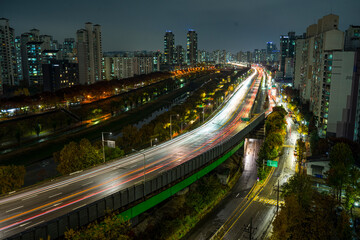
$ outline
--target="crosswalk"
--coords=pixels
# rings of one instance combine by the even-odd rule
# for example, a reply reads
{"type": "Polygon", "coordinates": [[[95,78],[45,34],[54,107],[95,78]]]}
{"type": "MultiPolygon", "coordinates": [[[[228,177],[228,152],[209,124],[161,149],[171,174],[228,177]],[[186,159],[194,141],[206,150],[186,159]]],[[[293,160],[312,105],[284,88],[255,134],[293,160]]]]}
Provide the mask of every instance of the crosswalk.
{"type": "MultiPolygon", "coordinates": [[[[254,202],[255,201],[267,204],[274,205],[276,206],[277,204],[277,200],[275,199],[270,199],[257,196],[254,198],[254,202]]],[[[284,204],[285,204],[284,201],[279,201],[279,205],[284,204]]]]}
{"type": "Polygon", "coordinates": [[[294,148],[296,147],[293,145],[283,145],[283,147],[294,148]]]}

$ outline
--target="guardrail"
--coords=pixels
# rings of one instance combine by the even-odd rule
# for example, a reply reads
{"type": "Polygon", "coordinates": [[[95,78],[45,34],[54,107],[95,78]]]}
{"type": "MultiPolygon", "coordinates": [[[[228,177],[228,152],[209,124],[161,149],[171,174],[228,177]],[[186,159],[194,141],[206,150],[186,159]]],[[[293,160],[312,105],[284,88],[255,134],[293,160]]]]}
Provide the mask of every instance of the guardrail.
{"type": "Polygon", "coordinates": [[[265,113],[262,113],[250,121],[248,125],[237,134],[190,160],[163,173],[152,179],[146,180],[144,192],[144,184],[136,185],[122,190],[90,204],[75,210],[67,214],[27,230],[7,239],[29,240],[36,239],[55,239],[63,236],[68,229],[81,227],[99,218],[104,217],[109,209],[113,210],[124,209],[121,215],[127,219],[135,217],[168,198],[177,192],[188,186],[210,172],[238,150],[242,146],[244,137],[249,133],[260,123],[265,119],[265,113]],[[130,208],[127,206],[141,200],[145,196],[159,192],[159,193],[152,197],[130,208]],[[167,190],[160,191],[165,188],[167,190]]]}

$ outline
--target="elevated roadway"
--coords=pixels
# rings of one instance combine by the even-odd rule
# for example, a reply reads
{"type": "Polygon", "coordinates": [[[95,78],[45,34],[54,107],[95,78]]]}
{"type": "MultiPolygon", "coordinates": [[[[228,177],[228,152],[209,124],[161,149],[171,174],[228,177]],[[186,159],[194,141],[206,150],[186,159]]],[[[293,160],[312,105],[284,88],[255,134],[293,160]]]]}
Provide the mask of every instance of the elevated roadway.
{"type": "Polygon", "coordinates": [[[66,214],[114,193],[131,186],[142,183],[144,178],[148,180],[197,156],[241,131],[248,123],[242,121],[242,116],[247,116],[254,102],[262,74],[262,69],[255,69],[254,73],[241,83],[220,110],[202,126],[196,129],[157,146],[143,150],[137,153],[107,164],[103,165],[50,182],[28,189],[14,193],[0,199],[0,239],[9,237],[66,214]]]}

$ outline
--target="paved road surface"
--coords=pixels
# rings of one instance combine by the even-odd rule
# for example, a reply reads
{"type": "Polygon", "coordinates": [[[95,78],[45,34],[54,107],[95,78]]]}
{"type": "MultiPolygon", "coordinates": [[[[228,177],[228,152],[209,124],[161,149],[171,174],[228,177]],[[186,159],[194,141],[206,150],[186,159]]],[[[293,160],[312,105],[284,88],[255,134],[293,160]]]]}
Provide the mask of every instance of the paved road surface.
{"type": "Polygon", "coordinates": [[[144,153],[146,157],[146,178],[149,179],[198,155],[217,144],[221,143],[223,139],[234,135],[247,125],[240,120],[243,115],[248,113],[253,103],[259,81],[255,79],[255,72],[240,85],[226,104],[213,118],[200,127],[194,130],[155,147],[146,149],[140,152],[114,162],[102,165],[81,173],[72,175],[52,183],[47,183],[0,199],[0,238],[7,237],[62,215],[119,191],[135,184],[141,184],[143,177],[143,171],[144,153]]]}

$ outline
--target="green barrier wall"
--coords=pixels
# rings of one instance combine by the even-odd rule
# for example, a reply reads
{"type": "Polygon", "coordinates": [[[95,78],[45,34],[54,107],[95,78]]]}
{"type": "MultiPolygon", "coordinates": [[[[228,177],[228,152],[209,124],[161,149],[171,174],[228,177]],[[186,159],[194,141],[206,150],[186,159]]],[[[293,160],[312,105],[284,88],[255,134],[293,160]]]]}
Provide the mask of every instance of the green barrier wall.
{"type": "Polygon", "coordinates": [[[236,152],[244,145],[244,141],[243,141],[223,156],[211,164],[177,184],[171,187],[151,198],[121,213],[120,216],[126,220],[133,218],[144,212],[158,204],[170,197],[179,191],[187,187],[205,175],[210,172],[221,164],[236,152]]]}

